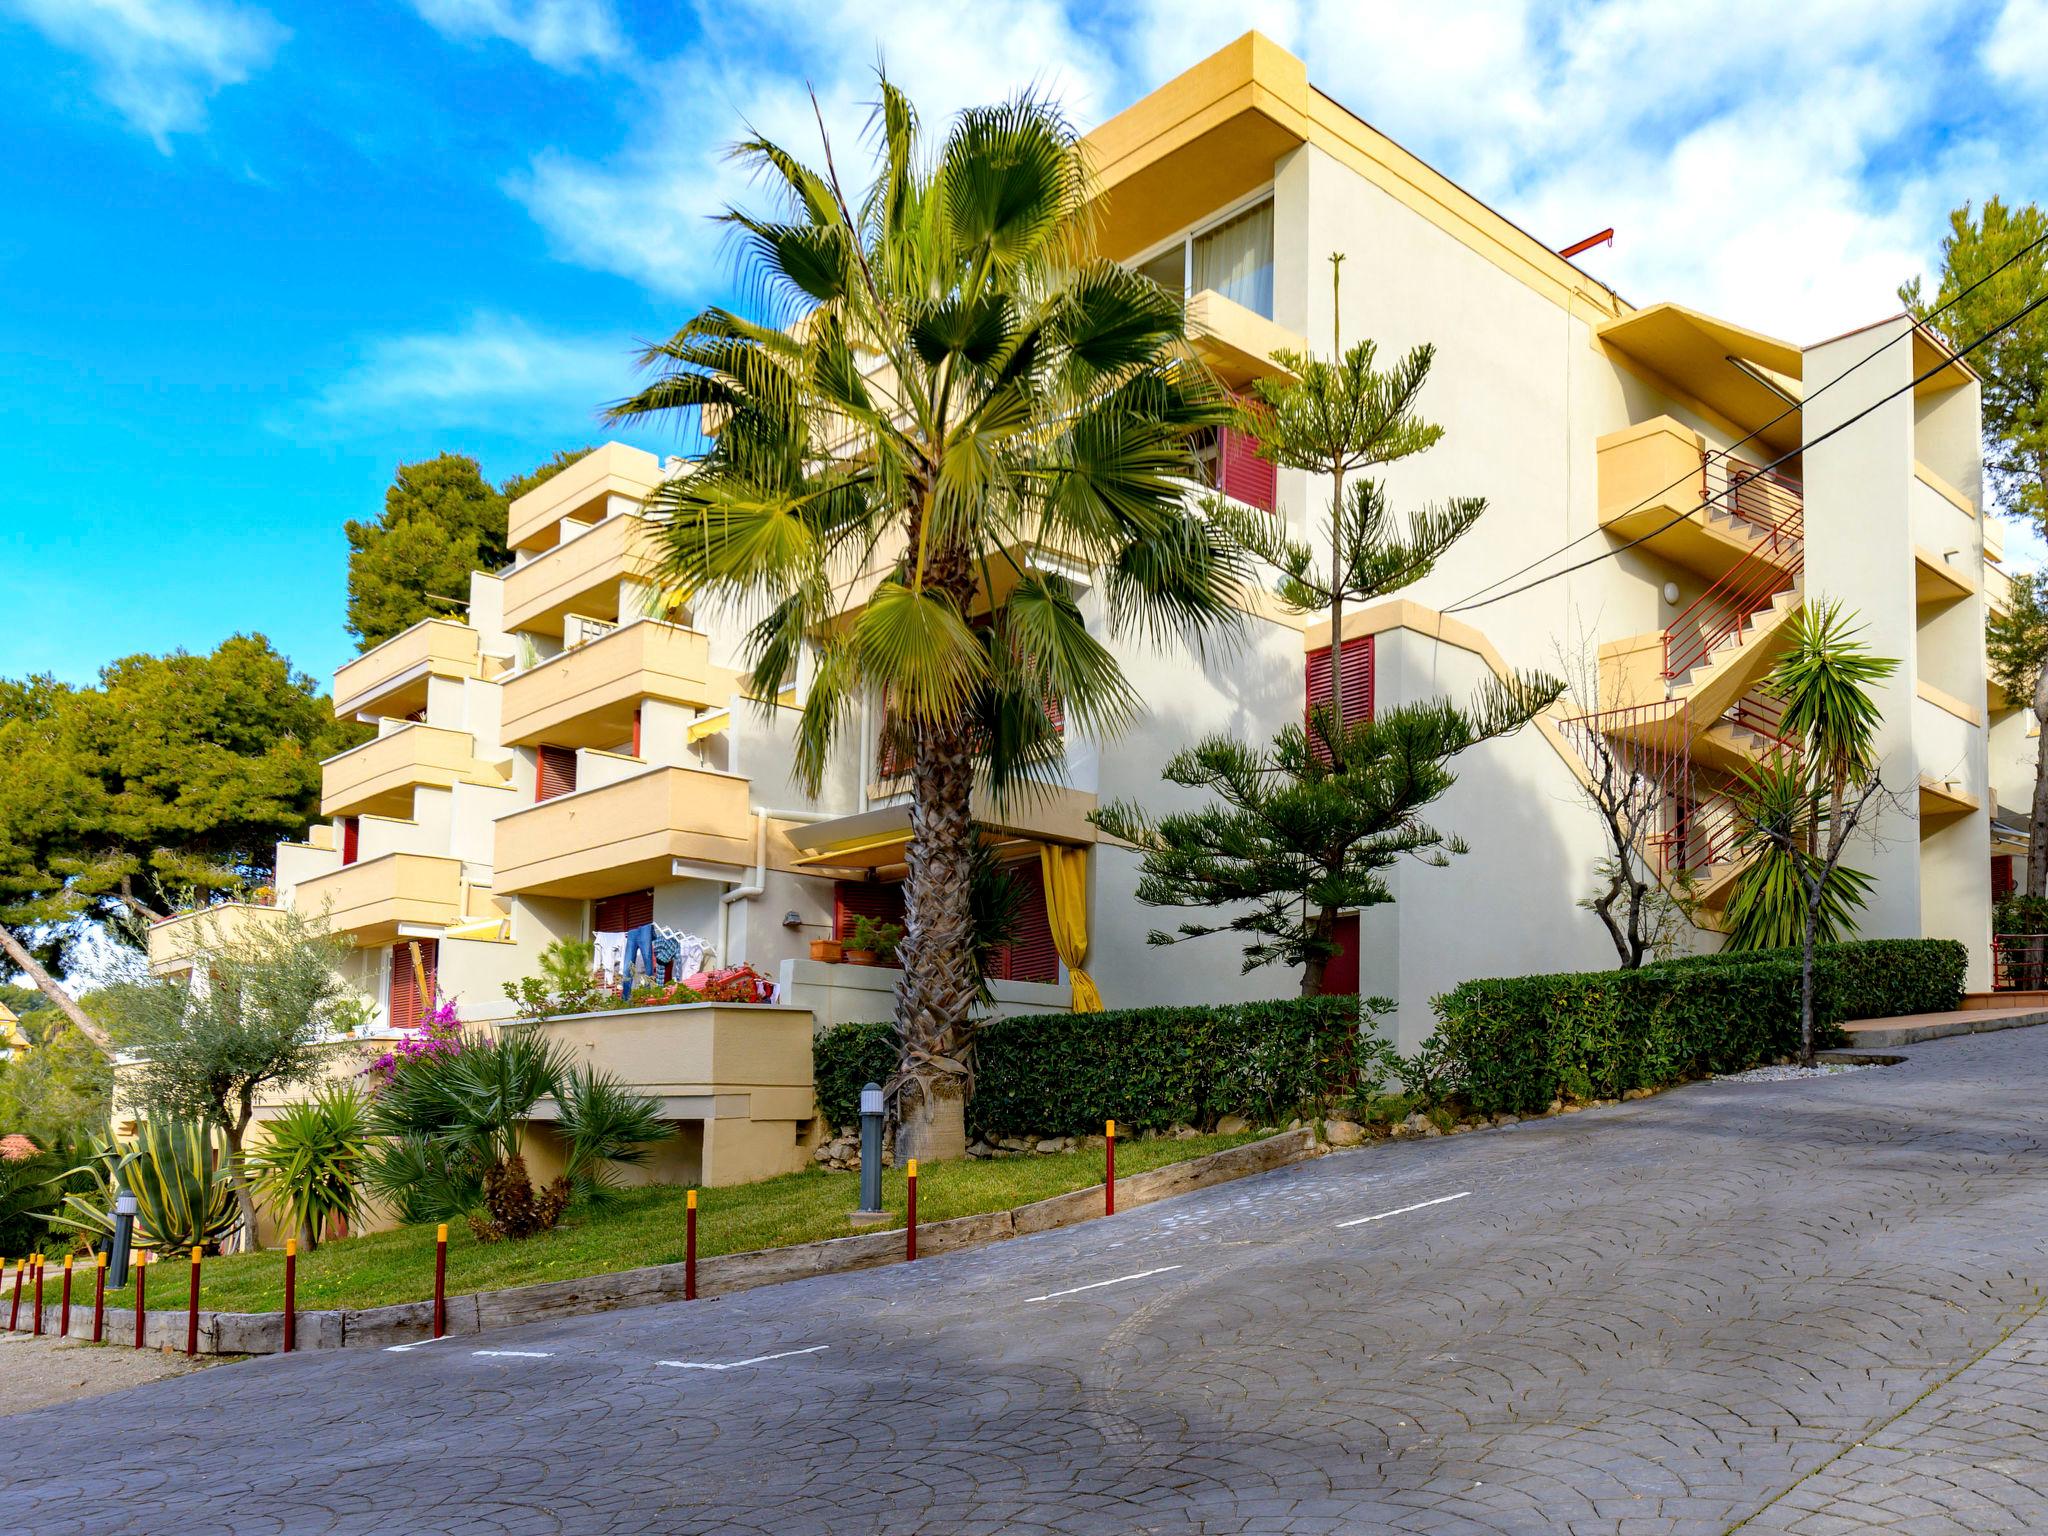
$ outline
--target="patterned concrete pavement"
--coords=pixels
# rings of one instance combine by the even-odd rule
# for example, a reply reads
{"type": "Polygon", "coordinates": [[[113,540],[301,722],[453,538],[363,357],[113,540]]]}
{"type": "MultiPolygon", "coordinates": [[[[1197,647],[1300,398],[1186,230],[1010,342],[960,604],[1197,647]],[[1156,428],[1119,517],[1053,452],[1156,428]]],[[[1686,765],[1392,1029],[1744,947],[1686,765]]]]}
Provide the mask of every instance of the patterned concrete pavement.
{"type": "Polygon", "coordinates": [[[265,1359],[9,1421],[0,1528],[270,1532],[945,1532],[1426,1532],[1801,1536],[1871,1530],[1934,1533],[2048,1529],[2048,1261],[2048,1029],[1916,1046],[1907,1065],[1799,1083],[1703,1084],[1644,1102],[1459,1137],[1360,1150],[1073,1229],[908,1266],[388,1352],[265,1359]]]}

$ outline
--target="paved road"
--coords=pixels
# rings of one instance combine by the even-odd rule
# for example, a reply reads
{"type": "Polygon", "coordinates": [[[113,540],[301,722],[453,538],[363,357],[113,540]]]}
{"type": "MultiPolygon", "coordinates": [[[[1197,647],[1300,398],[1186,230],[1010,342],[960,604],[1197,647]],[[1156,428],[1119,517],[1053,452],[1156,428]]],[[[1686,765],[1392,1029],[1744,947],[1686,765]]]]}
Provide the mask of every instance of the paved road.
{"type": "Polygon", "coordinates": [[[2048,1529],[2048,1261],[2048,1028],[1918,1046],[1906,1066],[1795,1084],[1704,1084],[1636,1104],[1460,1137],[1349,1152],[1083,1227],[895,1269],[385,1352],[267,1359],[7,1421],[0,1529],[209,1532],[946,1532],[1427,1532],[1802,1536],[1880,1529],[1929,1533],[2048,1529]]]}

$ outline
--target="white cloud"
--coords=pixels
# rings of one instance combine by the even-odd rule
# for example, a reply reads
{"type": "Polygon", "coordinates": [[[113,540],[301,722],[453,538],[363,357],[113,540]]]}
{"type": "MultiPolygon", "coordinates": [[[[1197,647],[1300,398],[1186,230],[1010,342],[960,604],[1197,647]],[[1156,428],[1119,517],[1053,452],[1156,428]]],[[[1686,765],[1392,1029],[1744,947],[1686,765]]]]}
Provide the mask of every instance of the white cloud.
{"type": "MultiPolygon", "coordinates": [[[[322,389],[312,402],[313,424],[338,432],[381,430],[396,425],[427,428],[486,427],[496,431],[550,433],[568,438],[593,431],[600,408],[630,392],[637,379],[631,348],[617,336],[579,337],[541,330],[516,317],[479,312],[459,329],[376,338],[366,343],[356,364],[322,389]]],[[[281,423],[281,430],[300,431],[307,422],[281,423]]]]}
{"type": "Polygon", "coordinates": [[[2007,0],[1983,47],[1981,57],[1986,71],[2005,84],[2039,90],[2044,76],[2048,76],[2048,0],[2007,0]]]}
{"type": "Polygon", "coordinates": [[[505,182],[567,260],[628,276],[659,292],[698,295],[725,271],[717,212],[749,196],[746,174],[726,158],[726,147],[745,133],[758,132],[814,162],[818,157],[818,126],[809,92],[814,90],[842,172],[855,180],[875,94],[874,69],[879,61],[935,125],[959,109],[1036,85],[1084,124],[1102,110],[1116,79],[1102,49],[1083,35],[1053,0],[961,7],[944,0],[908,0],[891,7],[886,36],[849,8],[822,2],[780,5],[771,0],[732,0],[700,48],[647,70],[645,112],[616,156],[600,162],[545,149],[505,182]]]}
{"type": "Polygon", "coordinates": [[[609,0],[412,0],[420,16],[443,35],[463,41],[491,38],[512,42],[543,64],[564,71],[589,63],[606,64],[625,59],[629,50],[609,0]]]}
{"type": "Polygon", "coordinates": [[[207,100],[219,90],[244,81],[267,64],[289,33],[265,11],[220,0],[1,0],[57,46],[85,55],[96,66],[98,94],[168,154],[170,134],[197,130],[204,125],[207,100]]]}

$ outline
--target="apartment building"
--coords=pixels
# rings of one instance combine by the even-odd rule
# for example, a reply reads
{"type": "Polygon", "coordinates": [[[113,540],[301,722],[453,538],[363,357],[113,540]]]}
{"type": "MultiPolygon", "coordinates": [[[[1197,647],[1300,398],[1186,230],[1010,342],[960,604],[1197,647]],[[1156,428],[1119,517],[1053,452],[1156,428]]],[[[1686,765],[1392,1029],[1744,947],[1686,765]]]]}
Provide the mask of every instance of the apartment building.
{"type": "MultiPolygon", "coordinates": [[[[1178,918],[1136,903],[1137,859],[1096,837],[1087,812],[1115,797],[1165,810],[1183,799],[1159,774],[1171,752],[1213,731],[1265,739],[1328,689],[1333,650],[1381,707],[1471,690],[1509,667],[1582,671],[1598,695],[1460,761],[1461,782],[1431,817],[1472,846],[1449,866],[1394,870],[1394,902],[1349,917],[1331,987],[1392,997],[1404,1046],[1432,1028],[1431,997],[1467,977],[1611,965],[1609,940],[1581,908],[1605,844],[1579,793],[1584,735],[1664,744],[1672,777],[1657,858],[1693,876],[1703,904],[1691,942],[1713,948],[1732,875],[1725,786],[1734,767],[1773,747],[1774,710],[1755,692],[1801,602],[1840,598],[1902,667],[1881,694],[1886,777],[1901,793],[1855,861],[1878,877],[1863,932],[1962,939],[1974,988],[1987,985],[1995,805],[2026,804],[2002,773],[2026,722],[1986,681],[1983,624],[2006,586],[1997,534],[1983,514],[1976,377],[1903,316],[1802,347],[1672,303],[1633,305],[1313,88],[1299,59],[1249,33],[1095,130],[1106,252],[1184,294],[1200,355],[1233,388],[1279,371],[1276,353],[1371,336],[1388,356],[1431,341],[1438,359],[1423,405],[1446,439],[1387,475],[1393,505],[1480,494],[1490,510],[1429,578],[1391,600],[1347,611],[1342,636],[1251,596],[1245,638],[1227,655],[1127,646],[1123,661],[1149,707],[1138,727],[1112,743],[1070,730],[1063,786],[1044,800],[982,813],[990,841],[1028,883],[1026,926],[994,987],[1003,1011],[1065,1009],[1082,968],[1111,1007],[1287,995],[1297,978],[1274,969],[1245,974],[1227,937],[1151,947],[1145,934],[1178,918]],[[1568,547],[1597,563],[1522,591],[1503,579],[1568,547]],[[1332,313],[1331,253],[1343,253],[1342,316],[1332,313]]],[[[655,581],[645,494],[678,466],[612,442],[512,505],[510,568],[474,575],[466,616],[425,622],[343,665],[333,684],[337,712],[378,723],[377,738],[326,764],[322,824],[279,853],[279,901],[328,916],[359,941],[353,980],[389,1029],[410,1026],[430,993],[483,1020],[506,1013],[501,991],[551,940],[645,930],[770,974],[817,1025],[889,1014],[893,972],[811,960],[808,942],[899,911],[908,808],[868,722],[812,796],[793,781],[791,726],[807,677],[772,701],[743,696],[737,619],[681,607],[655,581]]],[[[1216,487],[1308,531],[1323,521],[1329,490],[1224,432],[1207,454],[1216,487]]]]}

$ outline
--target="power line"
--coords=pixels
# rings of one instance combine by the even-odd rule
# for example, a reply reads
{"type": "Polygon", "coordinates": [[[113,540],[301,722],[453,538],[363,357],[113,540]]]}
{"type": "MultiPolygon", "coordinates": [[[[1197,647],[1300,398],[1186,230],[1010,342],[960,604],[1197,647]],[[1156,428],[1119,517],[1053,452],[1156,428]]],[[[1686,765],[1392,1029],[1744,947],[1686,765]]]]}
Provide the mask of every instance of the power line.
{"type": "MultiPolygon", "coordinates": [[[[1968,346],[1833,427],[1758,468],[1746,479],[1764,475],[1846,429],[1877,409],[1942,373],[1950,364],[1971,354],[2048,302],[2048,291],[2043,292],[2007,319],[1983,334],[1968,346]]],[[[1512,589],[1478,601],[1468,599],[1441,610],[1447,613],[1483,608],[1635,548],[1695,515],[1736,488],[1733,484],[1727,489],[1716,493],[1637,538],[1512,589]]]]}
{"type": "MultiPolygon", "coordinates": [[[[1886,341],[1801,401],[1792,404],[1721,451],[1724,457],[1753,440],[1798,411],[1912,333],[1910,329],[1886,341]]],[[[1604,526],[1597,526],[1527,564],[1467,594],[1444,612],[1455,611],[1483,594],[1529,572],[1604,531],[1604,526]]],[[[2048,241],[2048,233],[2025,246],[1982,277],[1962,289],[1918,323],[1926,325],[2048,241]]],[[[1617,515],[1624,517],[1655,503],[1657,499],[1692,478],[1690,471],[1617,515]]]]}

